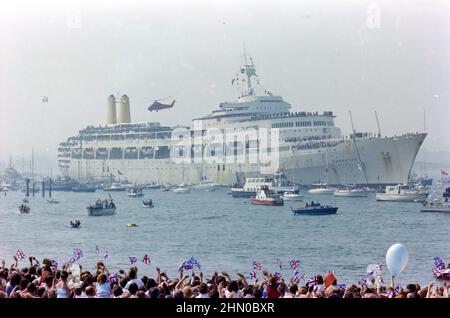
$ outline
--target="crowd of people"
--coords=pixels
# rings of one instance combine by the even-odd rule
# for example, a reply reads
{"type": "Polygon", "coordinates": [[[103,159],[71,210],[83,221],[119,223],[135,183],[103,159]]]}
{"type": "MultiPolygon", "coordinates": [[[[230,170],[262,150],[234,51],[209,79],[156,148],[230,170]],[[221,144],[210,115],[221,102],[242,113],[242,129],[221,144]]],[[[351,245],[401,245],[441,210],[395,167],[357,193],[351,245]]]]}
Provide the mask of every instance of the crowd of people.
{"type": "Polygon", "coordinates": [[[3,260],[0,270],[0,298],[265,298],[269,299],[278,298],[448,298],[450,285],[444,282],[441,287],[435,286],[431,282],[426,288],[414,283],[406,285],[404,288],[384,286],[378,283],[368,284],[352,284],[348,286],[339,283],[333,272],[315,276],[313,281],[306,282],[300,279],[293,278],[288,281],[281,277],[276,273],[270,274],[263,270],[261,280],[254,278],[251,282],[240,272],[234,279],[226,272],[219,273],[215,272],[208,278],[200,271],[188,273],[180,269],[178,277],[169,278],[166,273],[157,268],[153,277],[141,275],[136,267],[131,267],[128,271],[120,270],[116,273],[110,272],[104,262],[97,262],[95,271],[91,272],[83,269],[78,265],[81,270],[77,272],[72,272],[73,268],[65,265],[60,268],[48,259],[44,259],[41,265],[34,257],[30,257],[28,266],[19,268],[16,256],[15,262],[8,267],[3,260]]]}

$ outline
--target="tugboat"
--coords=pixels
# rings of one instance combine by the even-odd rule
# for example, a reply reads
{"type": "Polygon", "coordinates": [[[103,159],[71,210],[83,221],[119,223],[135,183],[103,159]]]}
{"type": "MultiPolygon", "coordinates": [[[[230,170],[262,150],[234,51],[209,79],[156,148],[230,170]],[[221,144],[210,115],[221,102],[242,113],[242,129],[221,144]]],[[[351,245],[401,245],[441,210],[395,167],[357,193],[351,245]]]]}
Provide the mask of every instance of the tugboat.
{"type": "Polygon", "coordinates": [[[256,196],[251,198],[251,203],[257,205],[283,206],[284,205],[284,201],[281,195],[277,194],[270,190],[268,186],[261,186],[257,191],[256,196]]]}
{"type": "Polygon", "coordinates": [[[90,216],[96,216],[111,215],[115,213],[116,207],[116,206],[111,197],[110,197],[109,201],[108,199],[102,200],[98,199],[95,204],[91,205],[87,207],[89,217],[90,216]]]}
{"type": "Polygon", "coordinates": [[[70,226],[73,228],[80,228],[81,224],[82,223],[78,220],[73,220],[75,221],[70,221],[70,226]]]}
{"type": "Polygon", "coordinates": [[[296,215],[321,215],[336,214],[338,209],[338,207],[326,206],[322,206],[320,203],[312,201],[310,204],[306,203],[304,208],[300,208],[296,209],[291,208],[292,212],[296,215]]]}
{"type": "Polygon", "coordinates": [[[151,199],[147,200],[144,200],[143,203],[143,207],[149,208],[153,208],[153,206],[154,208],[153,203],[151,199]]]}
{"type": "Polygon", "coordinates": [[[144,196],[144,194],[142,190],[142,188],[137,187],[133,187],[129,189],[128,194],[129,197],[140,197],[144,196]]]}
{"type": "Polygon", "coordinates": [[[23,203],[19,206],[19,213],[25,214],[29,214],[31,211],[31,209],[29,205],[28,206],[25,202],[23,203]]]}

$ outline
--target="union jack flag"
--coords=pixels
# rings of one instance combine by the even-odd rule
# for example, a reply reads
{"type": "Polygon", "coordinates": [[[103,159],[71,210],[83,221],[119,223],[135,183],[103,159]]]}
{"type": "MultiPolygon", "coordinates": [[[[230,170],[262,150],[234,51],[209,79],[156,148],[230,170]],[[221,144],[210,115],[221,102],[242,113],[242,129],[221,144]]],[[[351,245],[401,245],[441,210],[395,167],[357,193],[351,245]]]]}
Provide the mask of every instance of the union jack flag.
{"type": "Polygon", "coordinates": [[[106,260],[109,256],[109,252],[107,251],[106,251],[104,256],[105,262],[106,260]]]}
{"type": "Polygon", "coordinates": [[[99,255],[100,251],[99,247],[97,244],[95,247],[96,251],[96,255],[99,255]]]}
{"type": "Polygon", "coordinates": [[[273,272],[272,275],[275,276],[279,281],[282,277],[282,276],[280,272],[273,272]]]}
{"type": "Polygon", "coordinates": [[[113,273],[109,275],[108,278],[109,282],[114,283],[118,281],[118,275],[115,273],[113,273]]]}
{"type": "Polygon", "coordinates": [[[394,293],[397,294],[401,293],[402,291],[402,287],[400,286],[396,286],[394,290],[394,293]]]}
{"type": "Polygon", "coordinates": [[[137,262],[137,258],[135,257],[129,257],[129,260],[131,264],[133,264],[137,262]]]}
{"type": "Polygon", "coordinates": [[[17,256],[19,260],[21,260],[25,258],[25,254],[23,253],[22,249],[19,249],[17,252],[17,256]]]}
{"type": "Polygon", "coordinates": [[[316,276],[309,278],[307,284],[308,282],[308,286],[315,286],[317,282],[316,276]]]}
{"type": "Polygon", "coordinates": [[[341,283],[343,284],[338,284],[338,288],[345,291],[346,289],[346,284],[341,283]]]}
{"type": "Polygon", "coordinates": [[[142,262],[148,265],[149,264],[151,263],[150,257],[146,254],[145,254],[143,258],[142,262]]]}
{"type": "Polygon", "coordinates": [[[300,262],[300,260],[291,260],[290,263],[290,267],[294,270],[299,266],[300,262]]]}
{"type": "Polygon", "coordinates": [[[449,175],[448,172],[445,171],[441,169],[441,175],[449,176],[447,175],[449,175]]]}
{"type": "Polygon", "coordinates": [[[361,287],[361,288],[365,288],[367,286],[366,279],[360,279],[358,283],[361,287]]]}
{"type": "Polygon", "coordinates": [[[51,260],[51,267],[54,272],[58,267],[58,262],[55,260],[51,260]]]}
{"type": "Polygon", "coordinates": [[[375,263],[375,269],[376,267],[377,271],[381,271],[382,267],[382,264],[381,263],[377,263],[376,265],[375,263]]]}
{"type": "Polygon", "coordinates": [[[82,258],[83,256],[82,250],[78,248],[76,249],[74,249],[74,254],[75,260],[78,260],[82,258]]]}
{"type": "Polygon", "coordinates": [[[383,292],[379,295],[383,298],[391,298],[393,297],[394,291],[391,290],[387,290],[383,292]]]}
{"type": "Polygon", "coordinates": [[[437,256],[435,256],[434,259],[435,263],[435,267],[440,270],[444,270],[445,268],[445,263],[437,256]]]}
{"type": "Polygon", "coordinates": [[[443,273],[437,268],[435,268],[431,271],[433,272],[433,276],[436,278],[440,277],[443,273]]]}
{"type": "Polygon", "coordinates": [[[200,263],[195,257],[191,256],[189,259],[182,263],[184,264],[182,265],[184,270],[190,270],[195,268],[196,266],[199,269],[201,269],[201,265],[200,263]]]}
{"type": "Polygon", "coordinates": [[[254,261],[253,261],[252,265],[252,269],[261,270],[262,270],[262,264],[258,262],[254,261]]]}
{"type": "Polygon", "coordinates": [[[253,279],[257,279],[257,277],[256,272],[252,270],[251,272],[250,270],[250,278],[253,279]]]}
{"type": "Polygon", "coordinates": [[[72,257],[66,261],[65,265],[68,266],[70,266],[77,260],[73,257],[72,257]]]}
{"type": "Polygon", "coordinates": [[[276,258],[276,263],[279,267],[281,271],[282,268],[282,264],[280,259],[278,258],[276,258]]]}

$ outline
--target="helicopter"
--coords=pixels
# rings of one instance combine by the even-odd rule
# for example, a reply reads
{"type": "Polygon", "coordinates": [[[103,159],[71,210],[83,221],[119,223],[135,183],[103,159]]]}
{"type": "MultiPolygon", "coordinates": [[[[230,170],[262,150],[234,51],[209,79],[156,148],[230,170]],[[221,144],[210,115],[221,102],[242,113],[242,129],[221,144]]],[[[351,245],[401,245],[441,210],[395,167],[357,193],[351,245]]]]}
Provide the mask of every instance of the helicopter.
{"type": "Polygon", "coordinates": [[[158,112],[158,110],[173,108],[175,101],[174,99],[171,104],[164,104],[159,102],[172,97],[170,96],[157,100],[155,100],[152,105],[151,104],[148,108],[149,111],[154,111],[158,112]]]}

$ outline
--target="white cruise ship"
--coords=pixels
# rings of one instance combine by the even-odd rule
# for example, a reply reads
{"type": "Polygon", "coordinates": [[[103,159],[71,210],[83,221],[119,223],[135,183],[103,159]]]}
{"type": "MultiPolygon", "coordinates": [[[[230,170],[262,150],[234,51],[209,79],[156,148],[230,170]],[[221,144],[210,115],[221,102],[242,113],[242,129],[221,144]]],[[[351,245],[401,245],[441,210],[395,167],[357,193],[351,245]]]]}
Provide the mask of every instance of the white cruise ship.
{"type": "Polygon", "coordinates": [[[253,60],[247,61],[245,54],[245,62],[238,75],[232,82],[241,93],[236,102],[223,102],[208,115],[193,120],[191,127],[168,127],[155,122],[131,123],[130,103],[126,94],[120,98],[118,115],[116,115],[116,101],[113,95],[109,96],[107,106],[107,123],[103,126],[89,126],[60,144],[58,158],[62,174],[78,179],[114,177],[138,184],[196,184],[205,179],[224,185],[233,185],[238,180],[281,172],[288,176],[290,182],[302,185],[325,182],[331,186],[346,184],[377,186],[407,183],[415,157],[425,137],[426,133],[410,133],[398,136],[382,137],[378,134],[362,133],[355,132],[348,137],[343,136],[334,122],[335,116],[332,111],[316,112],[292,111],[289,103],[267,91],[258,96],[255,92],[260,87],[253,60]],[[359,167],[355,177],[355,166],[359,167]]]}

